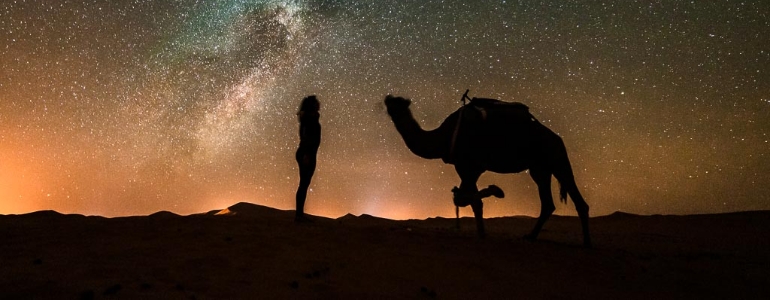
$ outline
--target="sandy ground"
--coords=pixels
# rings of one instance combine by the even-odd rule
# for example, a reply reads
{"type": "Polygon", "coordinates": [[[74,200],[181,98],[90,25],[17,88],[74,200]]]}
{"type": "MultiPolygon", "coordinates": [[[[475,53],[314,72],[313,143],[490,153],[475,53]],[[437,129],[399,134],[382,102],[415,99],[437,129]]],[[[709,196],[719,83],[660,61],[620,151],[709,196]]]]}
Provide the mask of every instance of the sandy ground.
{"type": "Polygon", "coordinates": [[[770,211],[709,215],[679,216],[638,216],[620,213],[591,219],[594,249],[583,249],[577,217],[554,217],[547,223],[537,243],[519,238],[529,231],[536,220],[526,217],[487,219],[489,237],[477,239],[472,218],[463,218],[461,230],[454,229],[455,219],[395,221],[367,216],[346,216],[338,219],[316,218],[312,224],[293,224],[293,212],[240,203],[219,214],[180,216],[165,212],[139,217],[110,218],[63,215],[50,211],[0,217],[0,299],[437,299],[770,299],[770,211]]]}

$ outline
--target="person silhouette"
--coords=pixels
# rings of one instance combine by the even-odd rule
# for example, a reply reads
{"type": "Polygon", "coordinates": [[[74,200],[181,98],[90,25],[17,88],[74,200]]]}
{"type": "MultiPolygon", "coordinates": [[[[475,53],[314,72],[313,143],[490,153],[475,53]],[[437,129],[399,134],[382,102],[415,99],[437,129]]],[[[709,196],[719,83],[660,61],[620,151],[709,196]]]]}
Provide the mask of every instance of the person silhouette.
{"type": "Polygon", "coordinates": [[[306,199],[309,186],[316,167],[316,156],[321,140],[321,126],[319,122],[319,117],[320,103],[315,95],[311,95],[304,98],[297,113],[300,125],[299,130],[300,143],[295,156],[299,166],[300,179],[298,188],[296,194],[296,201],[295,222],[301,223],[311,221],[304,215],[304,206],[306,199]]]}

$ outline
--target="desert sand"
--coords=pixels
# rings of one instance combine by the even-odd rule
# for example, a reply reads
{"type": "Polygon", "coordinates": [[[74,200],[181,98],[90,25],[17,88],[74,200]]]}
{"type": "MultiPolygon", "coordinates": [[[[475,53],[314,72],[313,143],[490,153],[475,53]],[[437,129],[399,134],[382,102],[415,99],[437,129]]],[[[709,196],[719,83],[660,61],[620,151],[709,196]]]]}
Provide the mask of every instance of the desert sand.
{"type": "Polygon", "coordinates": [[[488,238],[477,238],[473,218],[463,218],[460,230],[451,218],[397,221],[365,215],[349,215],[336,219],[313,217],[314,223],[294,224],[292,211],[284,211],[241,202],[224,210],[185,216],[163,211],[149,216],[109,218],[93,216],[65,215],[50,211],[0,217],[0,299],[440,299],[770,299],[770,211],[684,216],[640,216],[622,213],[591,218],[594,249],[583,248],[579,222],[576,217],[554,216],[545,226],[538,241],[530,242],[520,238],[532,228],[536,219],[524,216],[487,219],[488,238]]]}

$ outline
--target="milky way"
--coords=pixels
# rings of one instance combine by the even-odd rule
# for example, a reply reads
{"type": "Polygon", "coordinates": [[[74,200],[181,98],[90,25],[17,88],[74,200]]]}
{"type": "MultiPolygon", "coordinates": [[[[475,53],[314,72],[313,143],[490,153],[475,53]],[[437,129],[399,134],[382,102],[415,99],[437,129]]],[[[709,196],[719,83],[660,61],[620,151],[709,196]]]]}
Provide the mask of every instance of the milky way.
{"type": "MultiPolygon", "coordinates": [[[[684,214],[770,209],[770,47],[770,5],[765,1],[458,1],[249,0],[231,1],[16,1],[0,3],[0,215],[50,209],[62,212],[113,216],[147,214],[162,210],[185,214],[209,211],[243,201],[292,210],[298,175],[294,154],[298,141],[296,110],[302,97],[315,93],[321,101],[322,145],[306,208],[307,213],[332,217],[364,213],[399,219],[454,215],[450,189],[460,182],[452,166],[416,157],[407,149],[384,110],[382,100],[387,93],[410,97],[415,118],[427,129],[436,128],[447,115],[460,107],[460,96],[468,88],[473,96],[527,103],[535,116],[565,139],[579,185],[595,216],[620,211],[643,214],[684,214]]],[[[538,214],[537,190],[527,174],[486,174],[478,185],[499,184],[506,192],[506,198],[486,201],[487,216],[538,214]]],[[[557,214],[575,214],[572,205],[557,205],[557,214]]]]}

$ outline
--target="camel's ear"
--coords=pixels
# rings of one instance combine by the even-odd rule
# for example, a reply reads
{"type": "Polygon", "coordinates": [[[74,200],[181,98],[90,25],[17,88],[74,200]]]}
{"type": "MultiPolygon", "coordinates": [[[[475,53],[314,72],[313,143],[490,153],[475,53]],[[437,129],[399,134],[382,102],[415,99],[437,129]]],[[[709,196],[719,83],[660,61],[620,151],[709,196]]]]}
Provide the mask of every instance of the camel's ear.
{"type": "Polygon", "coordinates": [[[405,104],[405,106],[409,106],[411,103],[411,101],[412,100],[401,97],[397,97],[390,94],[388,94],[385,99],[386,106],[388,103],[392,103],[405,104]]]}

